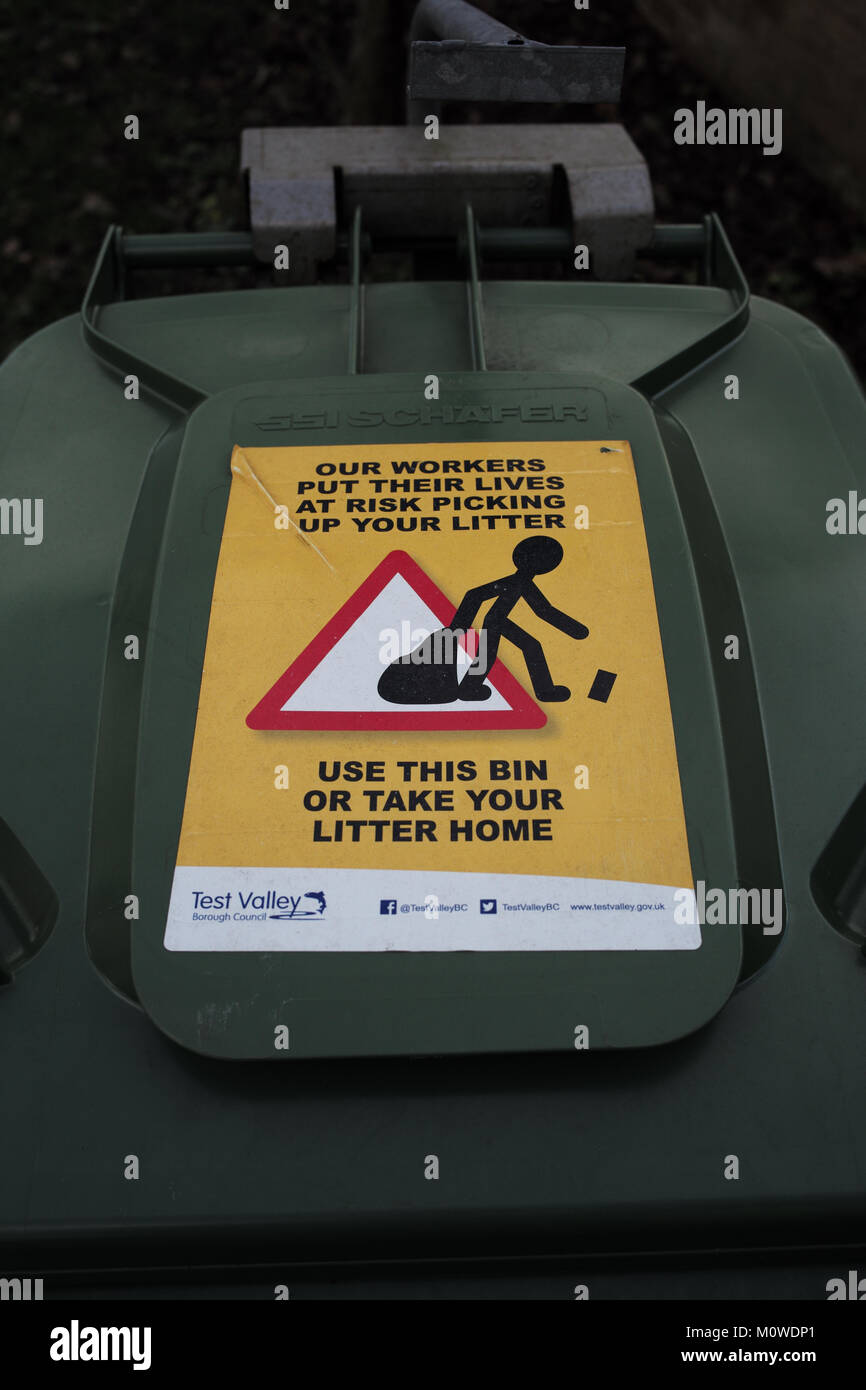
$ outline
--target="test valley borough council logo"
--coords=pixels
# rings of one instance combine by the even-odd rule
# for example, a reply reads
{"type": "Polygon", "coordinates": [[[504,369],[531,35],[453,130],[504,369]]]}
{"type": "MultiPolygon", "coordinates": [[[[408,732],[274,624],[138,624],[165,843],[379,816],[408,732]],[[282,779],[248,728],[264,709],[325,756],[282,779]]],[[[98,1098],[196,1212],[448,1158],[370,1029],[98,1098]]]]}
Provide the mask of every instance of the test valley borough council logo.
{"type": "MultiPolygon", "coordinates": [[[[269,917],[274,920],[291,920],[305,918],[313,918],[321,920],[324,916],[326,909],[326,899],[323,891],[311,891],[299,896],[290,898],[290,906],[288,910],[269,913],[269,917]],[[314,900],[315,906],[307,903],[307,899],[314,900]]],[[[274,905],[282,905],[284,899],[280,898],[274,905]]],[[[257,895],[262,898],[274,896],[274,894],[257,895]]]]}

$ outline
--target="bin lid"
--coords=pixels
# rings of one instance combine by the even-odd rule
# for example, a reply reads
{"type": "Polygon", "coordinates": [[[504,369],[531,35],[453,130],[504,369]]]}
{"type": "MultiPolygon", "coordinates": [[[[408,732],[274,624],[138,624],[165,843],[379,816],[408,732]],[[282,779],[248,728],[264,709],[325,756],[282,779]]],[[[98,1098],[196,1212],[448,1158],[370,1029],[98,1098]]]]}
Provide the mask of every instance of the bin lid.
{"type": "Polygon", "coordinates": [[[466,428],[444,432],[436,410],[408,442],[395,431],[365,438],[363,421],[401,410],[404,388],[348,387],[338,396],[350,443],[299,446],[290,442],[293,418],[336,409],[333,396],[222,394],[192,414],[181,453],[156,581],[146,660],[134,834],[133,978],[143,1006],[165,1032],[191,1049],[225,1057],[334,1056],[617,1048],[659,1044],[697,1029],[721,1008],[739,977],[742,944],[738,927],[707,929],[698,919],[695,884],[735,885],[720,738],[697,593],[666,460],[645,401],[628,388],[605,383],[603,392],[497,375],[460,396],[466,428]]]}

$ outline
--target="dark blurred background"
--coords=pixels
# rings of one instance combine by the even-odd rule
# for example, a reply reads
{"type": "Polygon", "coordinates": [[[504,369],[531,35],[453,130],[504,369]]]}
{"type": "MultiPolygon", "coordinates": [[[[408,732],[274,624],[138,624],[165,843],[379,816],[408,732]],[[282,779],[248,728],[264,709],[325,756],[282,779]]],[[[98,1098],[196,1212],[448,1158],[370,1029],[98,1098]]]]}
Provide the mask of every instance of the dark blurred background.
{"type": "MultiPolygon", "coordinates": [[[[4,149],[0,270],[3,294],[2,355],[39,327],[76,310],[105,227],[114,221],[137,233],[244,227],[244,210],[238,168],[240,132],[244,126],[400,123],[404,119],[405,35],[415,0],[291,0],[290,11],[276,11],[271,0],[130,0],[73,0],[46,5],[43,0],[5,0],[0,9],[4,149]],[[139,142],[123,139],[123,117],[130,112],[141,118],[139,142]]],[[[619,109],[526,108],[496,113],[497,119],[621,119],[650,163],[659,221],[692,220],[713,209],[721,214],[754,291],[808,315],[835,337],[866,380],[866,221],[862,187],[843,149],[860,114],[848,87],[834,86],[829,138],[788,140],[780,157],[765,158],[757,148],[678,148],[673,141],[673,111],[702,99],[721,106],[744,104],[725,73],[756,73],[747,105],[779,105],[760,75],[777,69],[799,85],[789,93],[795,102],[811,58],[799,33],[797,55],[785,48],[785,14],[813,11],[817,82],[839,70],[830,42],[852,63],[852,0],[742,0],[590,0],[589,11],[576,11],[571,0],[480,0],[480,6],[537,40],[625,44],[628,50],[623,102],[619,109]],[[725,49],[715,12],[743,13],[733,38],[746,54],[725,49]],[[835,35],[827,36],[826,23],[835,6],[842,13],[835,35]]],[[[186,280],[181,288],[219,288],[253,282],[243,271],[211,271],[186,280]]],[[[810,134],[809,110],[799,115],[800,137],[810,134]]]]}

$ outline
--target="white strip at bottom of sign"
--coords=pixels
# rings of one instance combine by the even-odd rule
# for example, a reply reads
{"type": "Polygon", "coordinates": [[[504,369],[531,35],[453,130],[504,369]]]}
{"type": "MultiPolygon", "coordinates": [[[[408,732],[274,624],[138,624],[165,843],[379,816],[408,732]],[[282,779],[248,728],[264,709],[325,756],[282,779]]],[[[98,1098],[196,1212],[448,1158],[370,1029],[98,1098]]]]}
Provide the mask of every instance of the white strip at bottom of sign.
{"type": "Polygon", "coordinates": [[[566,877],[451,873],[439,887],[423,871],[179,866],[175,871],[164,944],[169,951],[222,952],[664,950],[694,950],[702,944],[693,889],[566,877]]]}

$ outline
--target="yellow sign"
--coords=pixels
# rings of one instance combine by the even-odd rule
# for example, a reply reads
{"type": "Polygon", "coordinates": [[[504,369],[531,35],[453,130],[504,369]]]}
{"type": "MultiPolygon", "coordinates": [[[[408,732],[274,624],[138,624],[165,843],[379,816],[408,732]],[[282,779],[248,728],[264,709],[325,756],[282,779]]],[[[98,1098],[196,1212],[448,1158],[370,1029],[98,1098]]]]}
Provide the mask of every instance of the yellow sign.
{"type": "Polygon", "coordinates": [[[628,442],[440,444],[237,449],[213,596],[193,750],[165,944],[177,950],[371,950],[695,949],[701,936],[675,909],[693,887],[665,672],[639,496],[628,442]]]}

